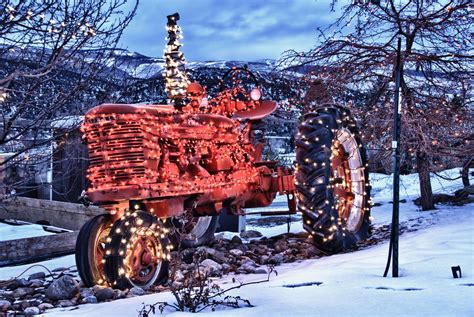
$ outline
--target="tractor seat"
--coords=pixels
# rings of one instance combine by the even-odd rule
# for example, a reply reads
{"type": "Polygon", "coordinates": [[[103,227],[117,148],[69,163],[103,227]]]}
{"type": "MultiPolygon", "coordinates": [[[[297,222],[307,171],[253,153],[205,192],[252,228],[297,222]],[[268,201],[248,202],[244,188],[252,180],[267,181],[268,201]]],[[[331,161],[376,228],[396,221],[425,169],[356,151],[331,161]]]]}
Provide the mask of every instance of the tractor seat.
{"type": "Polygon", "coordinates": [[[259,120],[264,118],[274,112],[277,106],[276,102],[267,100],[265,101],[261,101],[259,106],[253,109],[242,111],[238,111],[234,113],[234,119],[238,119],[259,120]]]}

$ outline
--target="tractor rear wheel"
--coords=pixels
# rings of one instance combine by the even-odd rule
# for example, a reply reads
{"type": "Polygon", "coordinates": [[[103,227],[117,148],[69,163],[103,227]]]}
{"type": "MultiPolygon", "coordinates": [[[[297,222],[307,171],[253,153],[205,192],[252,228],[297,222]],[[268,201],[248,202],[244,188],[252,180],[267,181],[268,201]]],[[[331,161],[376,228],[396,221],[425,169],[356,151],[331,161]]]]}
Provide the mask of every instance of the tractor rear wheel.
{"type": "Polygon", "coordinates": [[[154,215],[141,211],[127,212],[123,218],[115,223],[110,232],[108,242],[106,249],[104,272],[108,282],[112,287],[123,289],[133,287],[139,287],[145,289],[149,288],[154,285],[165,283],[168,277],[168,269],[170,257],[170,247],[168,243],[167,235],[168,231],[154,215]]]}
{"type": "Polygon", "coordinates": [[[209,244],[214,239],[214,235],[218,224],[218,216],[203,216],[197,217],[193,216],[191,212],[187,212],[182,215],[171,220],[172,231],[173,233],[170,237],[174,246],[181,248],[191,248],[209,244]]]}
{"type": "Polygon", "coordinates": [[[78,271],[83,282],[87,287],[91,287],[97,284],[101,285],[105,283],[105,278],[103,270],[103,261],[105,254],[105,249],[106,239],[112,226],[109,214],[102,214],[96,216],[85,223],[80,230],[76,241],[75,254],[75,258],[78,271]]]}
{"type": "Polygon", "coordinates": [[[370,224],[370,189],[367,166],[366,152],[360,141],[354,120],[350,118],[349,111],[337,106],[329,105],[304,115],[302,124],[299,126],[296,141],[296,183],[298,202],[298,208],[303,214],[304,227],[311,235],[315,244],[320,250],[330,253],[339,252],[353,245],[358,241],[367,237],[370,224]]]}

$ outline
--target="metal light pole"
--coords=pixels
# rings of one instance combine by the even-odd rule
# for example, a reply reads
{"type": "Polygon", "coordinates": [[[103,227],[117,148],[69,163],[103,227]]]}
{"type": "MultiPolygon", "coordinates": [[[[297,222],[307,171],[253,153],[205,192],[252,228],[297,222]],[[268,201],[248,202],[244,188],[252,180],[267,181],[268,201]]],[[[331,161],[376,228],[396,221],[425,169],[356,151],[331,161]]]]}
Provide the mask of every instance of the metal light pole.
{"type": "Polygon", "coordinates": [[[394,108],[393,135],[392,148],[393,156],[392,154],[393,162],[393,211],[392,216],[391,237],[389,251],[389,256],[384,274],[386,278],[390,262],[390,258],[392,258],[392,277],[398,277],[399,269],[398,255],[399,253],[399,190],[400,168],[400,139],[401,117],[400,89],[401,71],[401,39],[399,36],[398,40],[397,53],[397,57],[395,69],[395,85],[394,108]]]}
{"type": "Polygon", "coordinates": [[[400,139],[401,117],[400,89],[401,71],[401,38],[398,38],[397,59],[395,71],[395,85],[394,108],[394,121],[393,126],[394,126],[392,146],[393,154],[393,203],[392,226],[393,248],[392,277],[398,277],[398,264],[399,242],[399,189],[400,167],[400,139]]]}

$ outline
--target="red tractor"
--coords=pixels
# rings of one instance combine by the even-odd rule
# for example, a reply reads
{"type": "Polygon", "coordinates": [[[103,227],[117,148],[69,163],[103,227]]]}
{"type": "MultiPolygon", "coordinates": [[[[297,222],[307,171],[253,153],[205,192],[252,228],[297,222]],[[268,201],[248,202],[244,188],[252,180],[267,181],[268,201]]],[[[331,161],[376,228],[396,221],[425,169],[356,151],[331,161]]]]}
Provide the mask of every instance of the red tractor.
{"type": "Polygon", "coordinates": [[[287,194],[289,213],[302,212],[304,225],[317,247],[328,252],[337,252],[366,237],[369,225],[369,186],[365,152],[360,142],[354,121],[350,117],[348,110],[334,105],[325,104],[303,115],[296,141],[296,159],[295,170],[279,166],[277,161],[262,160],[263,143],[254,141],[254,125],[277,109],[276,101],[263,100],[261,88],[254,75],[247,68],[234,68],[224,76],[230,78],[236,73],[247,74],[255,86],[248,90],[239,84],[224,90],[208,101],[204,88],[195,82],[188,85],[184,101],[177,105],[102,104],[87,112],[82,128],[89,152],[90,164],[87,174],[90,184],[86,194],[93,203],[104,208],[107,212],[88,221],[80,230],[76,247],[76,262],[81,277],[85,285],[105,284],[120,288],[135,286],[147,288],[166,279],[172,246],[189,247],[205,244],[213,238],[219,214],[225,209],[232,215],[243,215],[246,208],[270,206],[277,193],[287,194]]]}

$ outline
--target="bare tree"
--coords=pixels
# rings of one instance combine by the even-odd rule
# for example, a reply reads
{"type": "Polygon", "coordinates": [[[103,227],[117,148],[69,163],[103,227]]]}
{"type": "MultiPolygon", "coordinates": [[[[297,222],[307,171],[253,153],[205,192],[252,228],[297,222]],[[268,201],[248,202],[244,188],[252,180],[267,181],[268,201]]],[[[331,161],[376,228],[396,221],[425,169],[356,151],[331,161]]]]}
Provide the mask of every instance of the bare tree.
{"type": "MultiPolygon", "coordinates": [[[[330,93],[337,101],[353,99],[352,110],[362,121],[365,137],[370,147],[378,150],[379,157],[390,157],[393,109],[393,74],[396,52],[397,38],[402,38],[402,55],[401,100],[402,110],[402,149],[404,166],[418,170],[423,210],[434,209],[429,173],[446,167],[447,162],[455,163],[474,154],[473,139],[472,79],[473,71],[473,48],[472,44],[473,6],[471,0],[380,0],[378,5],[363,0],[355,1],[340,8],[341,13],[337,20],[327,28],[319,31],[319,39],[315,48],[307,52],[288,51],[283,61],[293,66],[306,67],[311,70],[311,76],[316,75],[328,84],[330,93]]],[[[332,0],[332,10],[336,9],[339,2],[332,0]]]]}
{"type": "MultiPolygon", "coordinates": [[[[9,152],[0,161],[0,171],[6,172],[7,167],[32,166],[30,162],[34,161],[34,166],[47,166],[51,153],[49,149],[53,136],[51,129],[51,123],[54,118],[81,114],[96,103],[97,95],[103,92],[100,84],[107,81],[112,69],[114,50],[123,32],[135,14],[138,1],[114,0],[3,0],[0,7],[0,152],[9,152]]],[[[17,187],[32,178],[37,177],[38,171],[21,167],[21,175],[12,179],[11,187],[17,187]]],[[[77,121],[63,120],[65,126],[58,130],[65,132],[77,126],[77,121]]]]}

